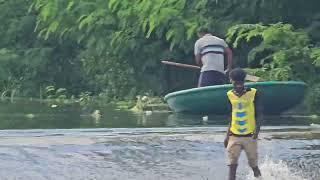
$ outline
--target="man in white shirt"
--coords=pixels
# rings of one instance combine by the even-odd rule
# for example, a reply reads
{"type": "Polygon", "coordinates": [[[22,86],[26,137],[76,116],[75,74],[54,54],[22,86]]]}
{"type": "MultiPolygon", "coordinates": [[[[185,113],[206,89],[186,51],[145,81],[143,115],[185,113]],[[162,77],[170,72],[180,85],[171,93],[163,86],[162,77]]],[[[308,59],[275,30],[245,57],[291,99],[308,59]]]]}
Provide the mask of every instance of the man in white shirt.
{"type": "Polygon", "coordinates": [[[224,69],[225,65],[224,57],[228,58],[227,59],[227,68],[226,72],[231,71],[232,67],[232,51],[224,40],[212,35],[207,28],[200,28],[198,31],[198,35],[199,39],[196,41],[194,51],[196,63],[201,66],[201,73],[199,78],[198,87],[209,86],[214,85],[225,84],[228,78],[227,77],[224,69]]]}

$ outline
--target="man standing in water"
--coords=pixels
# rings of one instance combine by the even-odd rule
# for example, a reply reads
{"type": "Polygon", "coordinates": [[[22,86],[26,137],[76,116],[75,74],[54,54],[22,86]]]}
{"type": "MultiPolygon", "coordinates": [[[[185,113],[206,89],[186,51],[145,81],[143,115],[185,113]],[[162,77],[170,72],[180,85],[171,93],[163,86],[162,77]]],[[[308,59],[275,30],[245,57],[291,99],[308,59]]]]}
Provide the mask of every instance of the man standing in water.
{"type": "Polygon", "coordinates": [[[236,180],[236,172],[238,164],[238,159],[242,150],[244,150],[246,154],[249,164],[253,171],[255,177],[260,177],[261,175],[257,162],[258,158],[257,151],[257,140],[260,129],[261,122],[262,118],[262,107],[259,103],[258,99],[259,95],[257,89],[251,88],[246,88],[244,85],[246,74],[242,69],[236,68],[229,73],[230,79],[233,85],[233,90],[228,91],[227,94],[230,104],[232,112],[231,118],[224,143],[224,145],[227,150],[228,161],[229,171],[229,180],[236,180]]]}
{"type": "Polygon", "coordinates": [[[201,72],[198,83],[198,87],[208,86],[213,85],[225,84],[227,80],[227,76],[225,74],[224,68],[225,64],[224,61],[224,57],[228,58],[227,59],[227,72],[232,69],[232,52],[224,40],[212,35],[207,28],[200,28],[197,33],[199,39],[195,42],[194,53],[196,62],[201,68],[201,72]]]}

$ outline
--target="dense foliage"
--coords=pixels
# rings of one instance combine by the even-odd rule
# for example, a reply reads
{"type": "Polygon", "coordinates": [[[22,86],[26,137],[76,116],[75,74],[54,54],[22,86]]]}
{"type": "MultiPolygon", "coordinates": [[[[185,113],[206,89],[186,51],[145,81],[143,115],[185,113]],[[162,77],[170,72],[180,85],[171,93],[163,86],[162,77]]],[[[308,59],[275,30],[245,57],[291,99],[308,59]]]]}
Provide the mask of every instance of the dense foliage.
{"type": "Polygon", "coordinates": [[[217,35],[227,40],[235,53],[235,66],[248,67],[250,71],[266,79],[277,80],[302,80],[310,84],[310,104],[313,108],[320,104],[320,80],[317,75],[320,64],[320,13],[318,9],[320,2],[316,0],[305,1],[301,0],[196,0],[90,0],[0,0],[0,18],[2,23],[0,37],[0,88],[4,97],[14,93],[19,96],[43,96],[47,86],[53,86],[57,88],[65,88],[67,96],[84,94],[90,94],[106,98],[105,100],[133,98],[139,94],[162,95],[171,91],[195,86],[198,72],[161,65],[160,60],[165,59],[172,59],[177,62],[193,63],[192,51],[195,40],[197,28],[204,25],[210,28],[217,35]]]}

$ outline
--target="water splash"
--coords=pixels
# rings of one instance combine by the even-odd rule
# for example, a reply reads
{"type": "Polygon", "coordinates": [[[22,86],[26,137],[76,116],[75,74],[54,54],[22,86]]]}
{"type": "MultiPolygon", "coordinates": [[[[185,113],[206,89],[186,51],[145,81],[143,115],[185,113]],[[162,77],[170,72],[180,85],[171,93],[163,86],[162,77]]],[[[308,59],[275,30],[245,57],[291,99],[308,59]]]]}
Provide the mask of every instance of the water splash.
{"type": "MultiPolygon", "coordinates": [[[[302,173],[296,170],[290,169],[286,163],[282,161],[275,162],[271,159],[268,157],[266,157],[260,167],[262,173],[262,177],[260,178],[258,178],[260,180],[310,180],[303,177],[302,173]]],[[[247,175],[246,180],[257,180],[257,179],[256,177],[255,179],[252,172],[251,172],[247,175]]]]}

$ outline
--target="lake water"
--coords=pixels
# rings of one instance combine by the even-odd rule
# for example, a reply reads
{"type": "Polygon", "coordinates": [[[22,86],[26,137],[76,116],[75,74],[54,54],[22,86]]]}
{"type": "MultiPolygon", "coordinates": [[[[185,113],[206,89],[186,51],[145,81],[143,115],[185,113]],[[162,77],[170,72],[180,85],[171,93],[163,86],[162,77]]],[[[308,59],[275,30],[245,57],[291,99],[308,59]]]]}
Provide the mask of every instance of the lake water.
{"type": "MultiPolygon", "coordinates": [[[[222,180],[227,178],[227,169],[225,161],[225,150],[223,146],[223,141],[226,128],[227,118],[220,116],[209,116],[208,121],[203,121],[201,116],[166,113],[153,113],[149,115],[120,110],[112,106],[106,107],[98,107],[85,109],[75,105],[55,107],[49,104],[25,101],[17,103],[2,102],[0,106],[0,179],[84,179],[110,180],[114,179],[143,180],[168,180],[177,179],[194,180],[203,179],[222,180]],[[101,119],[91,113],[97,109],[101,111],[101,119]]],[[[308,119],[298,118],[267,117],[259,141],[259,158],[264,179],[276,180],[297,179],[316,180],[320,179],[320,129],[309,125],[308,119]]],[[[244,154],[241,155],[238,179],[251,180],[253,175],[248,167],[244,154]]]]}

